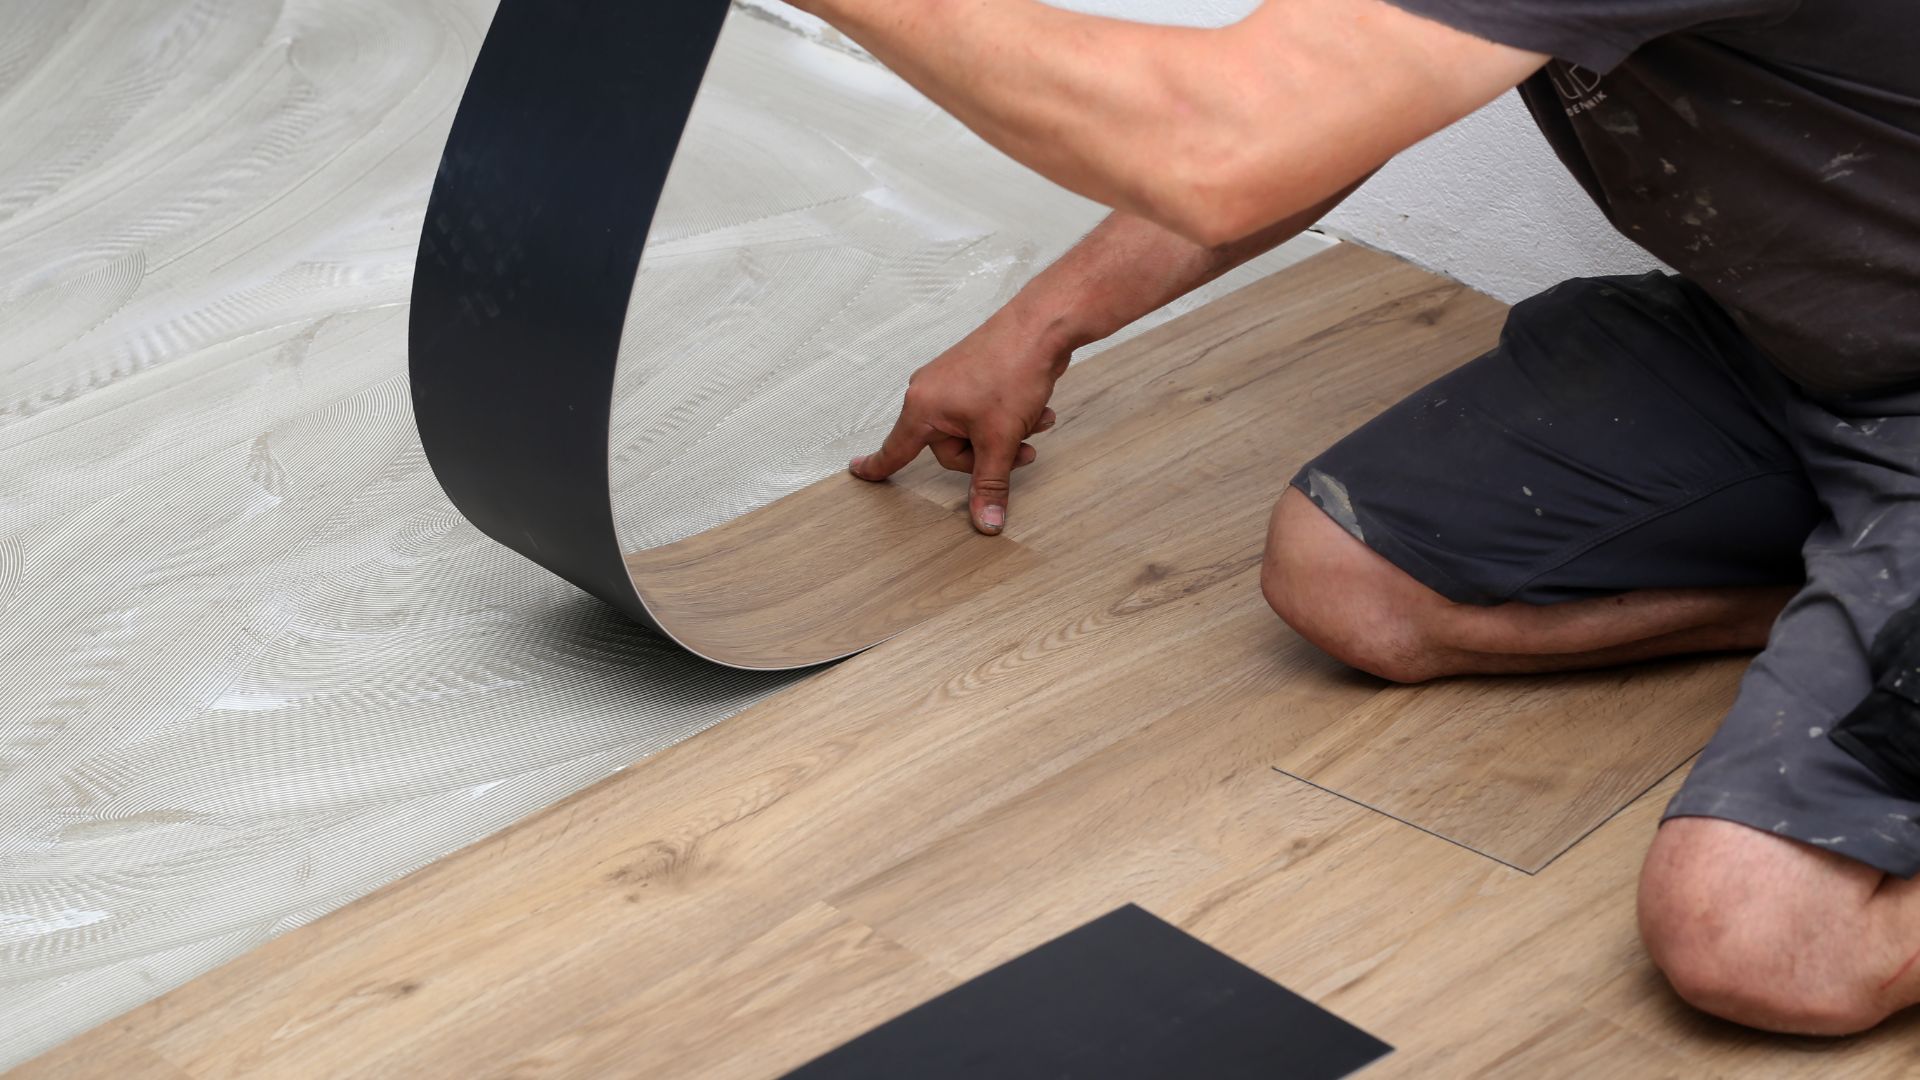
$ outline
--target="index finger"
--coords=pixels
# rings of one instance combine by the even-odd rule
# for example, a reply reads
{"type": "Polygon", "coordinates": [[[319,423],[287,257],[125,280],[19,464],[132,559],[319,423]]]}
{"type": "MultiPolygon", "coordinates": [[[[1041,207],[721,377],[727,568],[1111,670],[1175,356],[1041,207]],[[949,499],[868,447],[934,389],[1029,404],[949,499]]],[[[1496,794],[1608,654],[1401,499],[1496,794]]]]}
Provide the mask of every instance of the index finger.
{"type": "Polygon", "coordinates": [[[849,470],[857,477],[871,481],[884,480],[911,462],[937,433],[929,426],[903,412],[877,452],[852,460],[849,470]]]}

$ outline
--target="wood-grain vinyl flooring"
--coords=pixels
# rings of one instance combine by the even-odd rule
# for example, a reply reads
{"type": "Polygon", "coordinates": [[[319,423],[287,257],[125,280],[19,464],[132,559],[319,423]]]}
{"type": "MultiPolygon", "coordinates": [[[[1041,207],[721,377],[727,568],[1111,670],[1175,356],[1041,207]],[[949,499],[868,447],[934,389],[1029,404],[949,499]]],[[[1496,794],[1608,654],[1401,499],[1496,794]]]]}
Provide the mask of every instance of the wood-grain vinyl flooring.
{"type": "Polygon", "coordinates": [[[625,561],[635,585],[664,630],[703,657],[750,670],[795,668],[841,657],[887,638],[1035,565],[1035,554],[1019,542],[980,535],[963,516],[898,485],[870,486],[846,474],[813,484],[715,529],[663,546],[627,554],[625,561]]]}
{"type": "MultiPolygon", "coordinates": [[[[1493,301],[1379,255],[1344,246],[1191,314],[1068,374],[1056,403],[1063,421],[1016,487],[1010,537],[1033,556],[1018,572],[879,646],[511,828],[270,944],[27,1065],[21,1076],[772,1076],[1124,902],[1136,902],[1397,1046],[1368,1076],[1909,1076],[1920,1026],[1909,1016],[1856,1040],[1792,1040],[1752,1034],[1693,1014],[1668,994],[1636,943],[1632,899],[1638,866],[1662,804],[1732,693],[1738,660],[1679,663],[1558,679],[1465,680],[1398,689],[1343,670],[1292,635],[1267,612],[1256,583],[1264,520],[1295,465],[1315,449],[1491,342],[1503,313],[1493,301]]],[[[899,485],[958,511],[961,483],[922,462],[899,485]]]]}

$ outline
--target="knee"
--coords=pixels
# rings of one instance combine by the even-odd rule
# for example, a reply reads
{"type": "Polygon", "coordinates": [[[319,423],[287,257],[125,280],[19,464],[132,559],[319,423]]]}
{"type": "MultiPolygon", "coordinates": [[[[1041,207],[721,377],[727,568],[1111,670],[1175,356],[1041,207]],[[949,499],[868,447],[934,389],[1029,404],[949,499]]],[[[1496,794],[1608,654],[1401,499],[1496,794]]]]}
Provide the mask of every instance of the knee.
{"type": "Polygon", "coordinates": [[[1855,933],[1845,906],[1796,888],[1805,878],[1728,848],[1729,829],[1749,832],[1757,840],[1790,847],[1790,842],[1723,821],[1680,818],[1662,827],[1642,874],[1638,908],[1641,937],[1650,956],[1680,997],[1700,1010],[1743,1025],[1776,1032],[1806,1035],[1847,1035],[1871,1028],[1889,1015],[1877,980],[1855,945],[1864,935],[1855,933]]]}
{"type": "Polygon", "coordinates": [[[1348,665],[1392,682],[1415,683],[1447,674],[1443,654],[1421,615],[1438,597],[1344,530],[1297,490],[1289,488],[1272,513],[1261,575],[1262,592],[1273,611],[1302,637],[1348,665]]]}
{"type": "Polygon", "coordinates": [[[1678,996],[1697,1009],[1745,1026],[1787,1034],[1837,1036],[1857,1033],[1875,1026],[1888,1015],[1876,1002],[1872,986],[1803,979],[1782,956],[1791,956],[1796,944],[1774,928],[1748,928],[1728,934],[1724,923],[1709,916],[1649,917],[1642,915],[1642,934],[1648,950],[1678,996]]]}

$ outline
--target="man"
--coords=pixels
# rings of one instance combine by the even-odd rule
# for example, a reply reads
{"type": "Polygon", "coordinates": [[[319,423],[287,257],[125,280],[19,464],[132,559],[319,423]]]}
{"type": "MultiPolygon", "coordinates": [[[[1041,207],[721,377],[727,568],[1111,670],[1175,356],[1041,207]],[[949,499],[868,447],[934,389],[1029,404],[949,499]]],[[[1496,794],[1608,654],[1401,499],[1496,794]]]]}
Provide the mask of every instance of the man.
{"type": "Polygon", "coordinates": [[[1639,913],[1645,945],[1681,995],[1706,1010],[1758,1027],[1805,1033],[1855,1032],[1920,999],[1920,794],[1906,718],[1920,680],[1915,628],[1875,637],[1920,595],[1920,15],[1908,0],[1276,0],[1220,31],[1141,26],[1066,13],[1025,0],[812,0],[806,3],[1008,154],[1117,212],[973,334],[915,374],[897,427],[853,472],[880,481],[925,449],[972,477],[971,516],[983,532],[1005,527],[1011,472],[1034,457],[1024,438],[1052,424],[1047,398],[1071,351],[1282,241],[1321,216],[1387,158],[1516,85],[1562,159],[1617,226],[1681,273],[1567,282],[1514,307],[1498,348],[1401,403],[1303,468],[1273,514],[1262,585],[1277,614],[1332,655],[1390,680],[1580,668],[1680,653],[1763,647],[1729,716],[1669,808],[1643,868],[1639,913]]]}

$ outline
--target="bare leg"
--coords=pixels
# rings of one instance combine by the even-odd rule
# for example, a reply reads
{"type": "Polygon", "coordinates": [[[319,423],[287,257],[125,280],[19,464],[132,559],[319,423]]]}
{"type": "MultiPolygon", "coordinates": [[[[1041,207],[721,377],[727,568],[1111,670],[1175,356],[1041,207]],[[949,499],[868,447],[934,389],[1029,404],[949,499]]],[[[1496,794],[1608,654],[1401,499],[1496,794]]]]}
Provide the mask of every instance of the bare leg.
{"type": "Polygon", "coordinates": [[[1539,672],[1600,667],[1669,655],[1761,648],[1773,622],[1798,587],[1659,589],[1550,605],[1511,603],[1491,607],[1457,604],[1442,597],[1354,538],[1299,492],[1290,487],[1272,512],[1262,586],[1275,611],[1304,637],[1350,665],[1394,681],[1415,682],[1446,675],[1539,672]]]}
{"type": "Polygon", "coordinates": [[[1836,1035],[1863,1031],[1903,1008],[1920,1003],[1920,881],[1893,878],[1859,862],[1739,824],[1711,818],[1675,818],[1662,825],[1643,867],[1639,896],[1640,931],[1650,953],[1683,998],[1703,1010],[1749,1026],[1797,1034],[1836,1035]]]}

